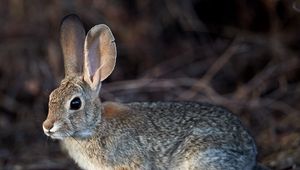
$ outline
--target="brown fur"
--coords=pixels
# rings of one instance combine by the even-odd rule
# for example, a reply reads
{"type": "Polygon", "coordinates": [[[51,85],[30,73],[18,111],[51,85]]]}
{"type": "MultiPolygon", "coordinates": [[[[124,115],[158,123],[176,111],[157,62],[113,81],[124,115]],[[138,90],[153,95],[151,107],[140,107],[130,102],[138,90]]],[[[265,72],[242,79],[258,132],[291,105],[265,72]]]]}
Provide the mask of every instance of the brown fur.
{"type": "Polygon", "coordinates": [[[103,110],[102,114],[103,118],[108,119],[124,118],[129,112],[130,110],[131,109],[126,106],[122,104],[114,102],[105,102],[101,105],[103,105],[103,110]]]}

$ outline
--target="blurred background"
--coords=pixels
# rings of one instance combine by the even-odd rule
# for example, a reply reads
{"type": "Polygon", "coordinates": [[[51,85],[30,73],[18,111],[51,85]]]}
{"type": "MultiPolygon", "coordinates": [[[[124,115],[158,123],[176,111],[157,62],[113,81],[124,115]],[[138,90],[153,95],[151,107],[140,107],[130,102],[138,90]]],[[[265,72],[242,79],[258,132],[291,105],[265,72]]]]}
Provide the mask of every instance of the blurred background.
{"type": "Polygon", "coordinates": [[[85,25],[86,31],[96,24],[105,23],[110,27],[115,36],[118,50],[117,65],[112,75],[103,83],[101,97],[103,101],[109,100],[125,102],[138,101],[174,101],[189,100],[213,103],[223,106],[231,110],[240,117],[245,125],[256,139],[259,151],[258,160],[268,167],[279,170],[300,169],[300,18],[300,1],[286,0],[184,0],[164,0],[160,1],[144,0],[113,1],[95,0],[55,0],[51,1],[29,0],[0,0],[0,169],[8,170],[69,169],[80,169],[60,149],[58,142],[48,138],[43,134],[41,126],[47,114],[48,95],[57,85],[63,77],[63,63],[59,40],[59,28],[61,20],[66,14],[75,13],[80,16],[85,25]]]}

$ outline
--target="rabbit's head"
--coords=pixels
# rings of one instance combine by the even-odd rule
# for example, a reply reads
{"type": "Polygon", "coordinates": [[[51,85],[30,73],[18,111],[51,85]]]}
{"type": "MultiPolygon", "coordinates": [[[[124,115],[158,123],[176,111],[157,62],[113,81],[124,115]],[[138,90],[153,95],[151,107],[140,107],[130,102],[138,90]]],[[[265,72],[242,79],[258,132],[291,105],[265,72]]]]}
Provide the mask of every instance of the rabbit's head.
{"type": "Polygon", "coordinates": [[[47,118],[43,123],[43,127],[44,133],[52,138],[58,139],[62,139],[69,136],[83,138],[91,136],[95,129],[96,124],[101,120],[101,105],[99,97],[98,97],[102,81],[108,77],[114,69],[116,58],[116,47],[113,35],[110,30],[106,25],[95,25],[86,35],[83,27],[78,17],[74,15],[69,15],[62,21],[61,30],[61,44],[64,58],[65,76],[59,87],[50,94],[49,103],[49,109],[47,118]]]}

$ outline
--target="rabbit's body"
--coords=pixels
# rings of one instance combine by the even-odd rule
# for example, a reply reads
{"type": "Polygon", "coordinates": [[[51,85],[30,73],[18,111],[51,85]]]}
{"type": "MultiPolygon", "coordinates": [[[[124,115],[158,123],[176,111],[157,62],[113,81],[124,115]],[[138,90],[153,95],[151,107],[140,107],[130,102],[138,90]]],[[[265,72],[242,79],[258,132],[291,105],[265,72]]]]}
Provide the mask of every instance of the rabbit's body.
{"type": "Polygon", "coordinates": [[[65,64],[65,77],[58,88],[51,93],[49,100],[49,110],[47,118],[43,124],[44,133],[54,139],[60,139],[64,147],[72,158],[84,169],[92,170],[103,169],[146,169],[176,169],[219,170],[252,170],[256,163],[256,147],[252,138],[242,125],[238,118],[223,108],[207,104],[201,104],[193,102],[153,102],[121,104],[112,102],[100,103],[99,94],[101,87],[101,82],[109,76],[114,68],[116,59],[116,47],[112,33],[106,25],[96,25],[86,35],[83,27],[78,17],[71,15],[63,20],[61,28],[61,41],[65,64]]]}
{"type": "Polygon", "coordinates": [[[94,136],[83,140],[78,139],[68,138],[63,141],[64,146],[79,165],[86,169],[97,169],[92,167],[98,167],[98,169],[116,169],[118,168],[139,169],[223,169],[250,170],[255,164],[256,149],[253,140],[241,125],[239,120],[229,112],[219,107],[211,105],[191,102],[170,102],[164,103],[160,102],[150,103],[132,103],[124,105],[108,102],[110,103],[103,103],[103,117],[101,123],[97,127],[97,131],[94,136]],[[107,112],[119,112],[117,113],[104,113],[107,112]]]}

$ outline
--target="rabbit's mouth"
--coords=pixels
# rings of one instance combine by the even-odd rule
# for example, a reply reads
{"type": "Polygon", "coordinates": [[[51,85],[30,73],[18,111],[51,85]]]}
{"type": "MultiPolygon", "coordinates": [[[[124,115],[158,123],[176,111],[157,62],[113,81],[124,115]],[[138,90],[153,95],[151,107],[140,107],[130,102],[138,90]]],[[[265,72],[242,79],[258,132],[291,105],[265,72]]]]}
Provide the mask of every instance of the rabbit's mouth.
{"type": "Polygon", "coordinates": [[[53,131],[48,130],[44,130],[45,135],[46,135],[52,138],[53,139],[57,139],[61,140],[69,136],[68,133],[66,133],[58,131],[53,132],[53,131]]]}
{"type": "Polygon", "coordinates": [[[44,134],[52,138],[53,139],[59,139],[61,140],[72,135],[73,133],[62,130],[62,123],[55,122],[51,128],[44,127],[46,126],[44,124],[43,127],[44,134]]]}
{"type": "Polygon", "coordinates": [[[43,127],[44,131],[45,135],[46,135],[52,138],[53,139],[63,140],[64,139],[68,137],[85,138],[91,137],[93,135],[93,131],[89,129],[80,130],[73,132],[63,131],[56,128],[53,128],[49,130],[44,128],[43,127]]]}
{"type": "Polygon", "coordinates": [[[83,138],[88,138],[92,136],[93,134],[93,132],[91,130],[87,129],[86,130],[82,130],[74,132],[70,132],[56,131],[55,132],[44,130],[45,135],[46,135],[52,138],[53,139],[63,140],[64,139],[68,137],[83,138]]]}
{"type": "Polygon", "coordinates": [[[68,137],[70,136],[65,133],[59,132],[44,132],[45,134],[53,139],[57,139],[62,140],[67,137],[68,137]]]}

